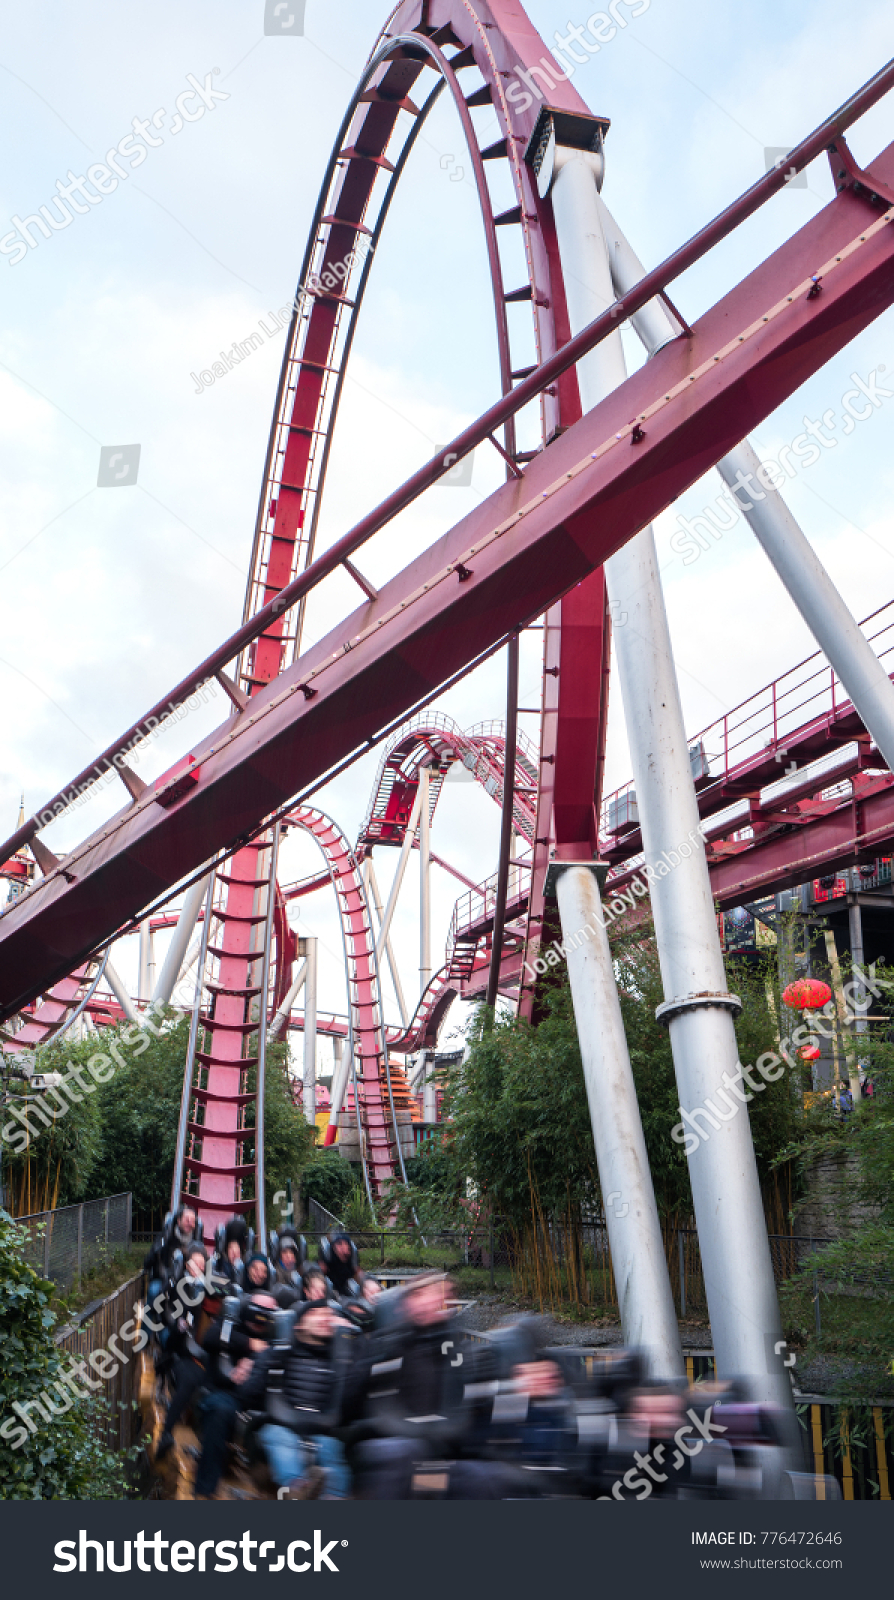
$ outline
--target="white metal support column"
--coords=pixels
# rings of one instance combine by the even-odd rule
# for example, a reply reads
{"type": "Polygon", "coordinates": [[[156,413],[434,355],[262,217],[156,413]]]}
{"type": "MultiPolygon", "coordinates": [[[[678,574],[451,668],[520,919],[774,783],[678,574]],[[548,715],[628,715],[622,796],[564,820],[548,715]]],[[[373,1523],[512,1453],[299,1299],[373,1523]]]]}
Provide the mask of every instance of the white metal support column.
{"type": "MultiPolygon", "coordinates": [[[[389,935],[385,935],[384,948],[394,989],[402,1024],[406,1026],[409,1020],[398,967],[389,935]]],[[[363,861],[363,873],[367,888],[368,896],[374,908],[380,928],[384,918],[379,888],[371,853],[363,861]]]]}
{"type": "Polygon", "coordinates": [[[305,1119],[309,1125],[314,1126],[316,1115],[316,1062],[317,1040],[317,957],[318,939],[314,936],[299,940],[299,954],[305,957],[304,1003],[303,1097],[302,1101],[305,1119]]]}
{"type": "Polygon", "coordinates": [[[292,1009],[305,984],[307,976],[307,961],[305,957],[300,963],[296,974],[288,992],[271,1021],[268,1031],[268,1038],[273,1039],[278,1038],[288,1024],[292,1009]]]}
{"type": "Polygon", "coordinates": [[[148,1005],[151,994],[150,977],[150,958],[151,939],[150,922],[148,918],[140,922],[139,935],[137,998],[140,1005],[148,1005]]]}
{"type": "MultiPolygon", "coordinates": [[[[834,669],[889,767],[894,771],[894,685],[774,483],[772,469],[767,469],[748,440],[743,441],[718,462],[718,470],[750,527],[822,651],[834,669]]],[[[617,295],[630,291],[646,272],[600,197],[597,202],[606,233],[613,286],[617,295]]],[[[631,319],[650,356],[675,336],[676,328],[664,306],[656,299],[631,319]]]]}
{"type": "MultiPolygon", "coordinates": [[[[727,992],[679,696],[652,530],[646,527],[605,565],[609,594],[621,623],[613,633],[647,864],[653,869],[652,902],[666,1003],[658,1011],[669,1027],[681,1105],[694,1112],[708,1096],[724,1096],[724,1082],[741,1084],[733,1016],[736,1001],[727,992]]],[[[689,1155],[689,1166],[718,1371],[724,1376],[746,1375],[757,1398],[791,1405],[773,1272],[749,1123],[743,1106],[748,1090],[726,1096],[731,1110],[689,1155]]],[[[572,334],[578,332],[614,299],[608,248],[603,231],[597,185],[601,180],[602,158],[584,151],[559,149],[552,195],[572,334]]],[[[626,367],[619,331],[608,338],[576,366],[584,409],[589,410],[626,378],[626,367]]]]}
{"type": "Polygon", "coordinates": [[[111,961],[106,962],[104,977],[106,982],[130,1023],[142,1024],[142,1019],[133,1003],[127,988],[111,961]]]}
{"type": "Polygon", "coordinates": [[[734,448],[718,465],[721,476],[732,491],[748,523],[823,653],[837,674],[890,769],[894,770],[894,685],[779,492],[766,486],[766,468],[747,439],[734,448]]]}
{"type": "Polygon", "coordinates": [[[330,1123],[337,1124],[342,1109],[352,1067],[352,1057],[348,1042],[336,1035],[333,1039],[334,1058],[330,1110],[330,1123]]]}
{"type": "MultiPolygon", "coordinates": [[[[854,898],[848,905],[850,949],[852,967],[863,972],[865,968],[862,915],[862,909],[858,898],[854,898]]],[[[859,999],[855,994],[852,1006],[855,1016],[854,1028],[857,1035],[865,1035],[869,1030],[869,1024],[866,1014],[870,1001],[869,992],[861,986],[859,999]]],[[[865,1068],[867,1064],[865,1058],[857,1061],[859,1066],[865,1068]]],[[[855,1110],[858,1109],[855,1101],[855,1110]]]]}
{"type": "Polygon", "coordinates": [[[431,945],[431,861],[430,838],[430,768],[424,767],[420,769],[419,780],[420,811],[419,816],[420,850],[420,995],[424,992],[431,978],[432,972],[431,945]]]}
{"type": "Polygon", "coordinates": [[[406,828],[405,833],[382,921],[375,943],[376,964],[381,965],[382,954],[389,936],[391,924],[414,840],[420,813],[422,793],[422,782],[420,781],[406,828]]]}
{"type": "Polygon", "coordinates": [[[422,1098],[423,1096],[422,1119],[424,1123],[435,1123],[437,1119],[437,1087],[435,1075],[436,1069],[436,1062],[435,1053],[423,1050],[422,1098]]]}
{"type": "Polygon", "coordinates": [[[646,1350],[651,1375],[667,1379],[683,1376],[683,1360],[665,1253],[606,929],[603,920],[597,870],[593,864],[573,863],[553,866],[550,876],[555,885],[589,1107],[605,1218],[625,1343],[646,1350]]]}
{"type": "Polygon", "coordinates": [[[210,874],[192,885],[185,894],[180,914],[153,991],[147,990],[147,994],[151,992],[152,1005],[169,1005],[184,964],[184,958],[205,900],[210,879],[210,874]]]}

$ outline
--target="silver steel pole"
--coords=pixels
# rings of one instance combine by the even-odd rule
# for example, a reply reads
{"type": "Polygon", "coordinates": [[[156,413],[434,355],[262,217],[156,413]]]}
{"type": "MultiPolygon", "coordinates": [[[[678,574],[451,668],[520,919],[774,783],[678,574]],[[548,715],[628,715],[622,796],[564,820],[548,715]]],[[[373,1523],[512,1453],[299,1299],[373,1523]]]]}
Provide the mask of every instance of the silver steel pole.
{"type": "MultiPolygon", "coordinates": [[[[406,1027],[409,1019],[397,963],[394,954],[390,936],[386,936],[384,948],[403,1026],[406,1027]]],[[[380,926],[383,920],[383,911],[377,879],[371,853],[364,859],[363,868],[368,894],[376,913],[380,926]]]]}
{"type": "MultiPolygon", "coordinates": [[[[597,195],[597,203],[604,237],[608,251],[612,282],[615,294],[627,292],[621,285],[631,288],[645,276],[645,269],[616,222],[601,195],[597,195]]],[[[677,336],[681,329],[661,300],[656,297],[631,317],[631,324],[650,355],[677,336]]]]}
{"type": "MultiPolygon", "coordinates": [[[[861,905],[857,899],[848,906],[850,947],[852,967],[863,972],[865,968],[862,915],[861,905]]],[[[855,997],[852,1006],[855,1016],[854,1028],[857,1035],[865,1035],[869,1029],[868,1019],[865,1013],[870,999],[865,989],[861,989],[862,1001],[855,997]]],[[[859,1065],[865,1068],[867,1062],[861,1059],[859,1065]]]]}
{"type": "MultiPolygon", "coordinates": [[[[730,1079],[742,1088],[733,1017],[736,1001],[727,990],[653,536],[651,526],[641,532],[605,564],[609,594],[621,623],[613,632],[647,865],[665,998],[658,1015],[668,1024],[682,1109],[694,1113],[710,1097],[724,1108],[725,1120],[703,1118],[704,1135],[687,1156],[717,1364],[721,1376],[747,1375],[756,1397],[790,1407],[792,1390],[782,1362],[783,1345],[774,1279],[750,1127],[741,1097],[725,1091],[730,1079]]],[[[608,247],[604,238],[597,187],[599,164],[591,154],[558,151],[553,201],[572,334],[584,326],[614,298],[608,247]]],[[[620,333],[611,336],[576,366],[583,407],[586,412],[627,377],[620,333]]]]}
{"type": "MultiPolygon", "coordinates": [[[[718,469],[750,527],[817,642],[831,664],[889,767],[894,767],[894,685],[832,581],[750,442],[744,439],[718,463],[718,469]]],[[[627,294],[645,275],[645,269],[600,197],[596,200],[605,229],[614,291],[627,294]]],[[[679,331],[661,301],[653,300],[630,320],[651,356],[679,331]]]]}
{"type": "Polygon", "coordinates": [[[424,1052],[425,1056],[425,1075],[422,1086],[423,1100],[423,1122],[434,1124],[437,1120],[437,1085],[434,1074],[434,1061],[429,1061],[428,1052],[424,1052]]]}
{"type": "Polygon", "coordinates": [[[171,1195],[171,1212],[176,1211],[180,1203],[191,1097],[193,1073],[199,1026],[206,964],[215,887],[216,874],[213,870],[208,879],[201,947],[197,968],[189,1037],[184,1073],[171,1195]]]}
{"type": "Polygon", "coordinates": [[[278,1038],[290,1018],[292,1008],[305,983],[307,975],[307,964],[306,959],[300,964],[293,982],[286,996],[269,1025],[268,1038],[273,1039],[278,1038]]]}
{"type": "Polygon", "coordinates": [[[129,1022],[141,1025],[142,1019],[131,998],[126,986],[111,961],[107,960],[105,968],[105,980],[124,1012],[129,1022]]]}
{"type": "Polygon", "coordinates": [[[156,1007],[169,1004],[182,969],[185,957],[201,908],[206,896],[210,877],[206,876],[190,887],[185,894],[181,911],[152,994],[151,1004],[156,1007]]]}
{"type": "Polygon", "coordinates": [[[430,769],[424,766],[420,772],[420,817],[419,821],[420,843],[420,995],[424,992],[432,976],[431,957],[431,860],[430,837],[430,769]]]}
{"type": "Polygon", "coordinates": [[[779,492],[761,485],[767,477],[762,462],[747,439],[734,448],[718,465],[718,470],[739,504],[748,523],[828,661],[834,669],[888,766],[894,770],[894,685],[779,492]]]}
{"type": "Polygon", "coordinates": [[[274,826],[272,834],[263,953],[261,965],[260,993],[258,997],[258,1051],[256,1091],[255,1142],[255,1205],[258,1247],[262,1253],[266,1250],[266,1211],[264,1141],[265,1136],[266,1070],[268,1031],[268,1003],[276,893],[276,878],[281,829],[281,825],[278,821],[274,826]]]}
{"type": "Polygon", "coordinates": [[[407,864],[412,848],[420,813],[422,790],[422,779],[419,783],[405,834],[382,922],[375,940],[376,961],[379,962],[390,932],[390,928],[407,864]]]}
{"type": "Polygon", "coordinates": [[[555,866],[556,890],[589,1107],[605,1217],[625,1343],[646,1350],[651,1376],[666,1379],[682,1377],[684,1366],[664,1247],[604,919],[595,867],[586,865],[555,866]]]}
{"type": "Polygon", "coordinates": [[[150,954],[149,956],[150,928],[149,919],[145,919],[140,923],[139,936],[137,999],[141,1005],[147,1005],[151,992],[149,974],[150,954]]]}
{"type": "Polygon", "coordinates": [[[303,1093],[303,1108],[306,1121],[311,1126],[315,1126],[316,1112],[316,1061],[317,1039],[317,964],[318,942],[317,937],[307,937],[302,942],[304,947],[306,968],[304,1018],[303,1093]]]}
{"type": "Polygon", "coordinates": [[[344,1100],[351,1071],[351,1054],[345,1047],[345,1041],[336,1035],[333,1039],[334,1055],[334,1066],[332,1084],[329,1121],[331,1126],[337,1127],[344,1100]]]}

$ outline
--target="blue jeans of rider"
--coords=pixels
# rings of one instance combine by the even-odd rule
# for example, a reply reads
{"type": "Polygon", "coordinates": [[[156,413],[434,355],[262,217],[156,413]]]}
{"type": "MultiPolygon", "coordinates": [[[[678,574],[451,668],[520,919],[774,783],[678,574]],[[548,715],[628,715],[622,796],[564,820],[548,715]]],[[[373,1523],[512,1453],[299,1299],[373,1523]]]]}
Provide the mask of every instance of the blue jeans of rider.
{"type": "Polygon", "coordinates": [[[277,1486],[281,1488],[307,1476],[312,1466],[317,1465],[322,1468],[325,1476],[324,1495],[328,1498],[346,1498],[350,1490],[350,1474],[341,1443],[336,1439],[323,1435],[303,1438],[287,1428],[270,1422],[260,1430],[259,1437],[267,1455],[270,1473],[277,1486]]]}

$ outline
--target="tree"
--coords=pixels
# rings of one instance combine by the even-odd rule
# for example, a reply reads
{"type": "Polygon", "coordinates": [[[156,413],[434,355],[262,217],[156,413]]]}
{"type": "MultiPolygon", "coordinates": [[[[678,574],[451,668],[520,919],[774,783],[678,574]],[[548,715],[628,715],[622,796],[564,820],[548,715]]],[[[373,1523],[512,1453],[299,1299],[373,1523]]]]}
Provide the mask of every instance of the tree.
{"type": "Polygon", "coordinates": [[[342,1157],[334,1146],[315,1150],[302,1175],[301,1190],[305,1199],[312,1199],[338,1217],[342,1217],[358,1178],[358,1169],[342,1157]]]}
{"type": "MultiPolygon", "coordinates": [[[[95,1093],[70,1104],[64,1094],[53,1097],[24,1088],[11,1090],[2,1117],[4,1145],[2,1151],[4,1190],[11,1212],[19,1216],[72,1204],[89,1197],[91,1176],[102,1144],[95,1093]]],[[[39,1070],[43,1073],[59,1072],[69,1059],[60,1050],[41,1057],[39,1070]]],[[[93,1055],[97,1048],[94,1042],[88,1053],[93,1055]]],[[[85,1060],[83,1047],[77,1047],[85,1060]]]]}
{"type": "Polygon", "coordinates": [[[877,999],[873,1005],[889,1015],[886,1030],[860,1037],[860,1057],[866,1061],[875,1092],[846,1117],[837,1117],[832,1100],[819,1101],[806,1119],[801,1137],[781,1150],[779,1160],[796,1160],[804,1178],[817,1161],[840,1158],[840,1206],[853,1223],[846,1235],[810,1256],[802,1264],[801,1285],[810,1285],[816,1273],[825,1290],[875,1289],[873,1328],[870,1338],[873,1355],[882,1356],[889,1371],[894,1357],[894,1306],[889,1287],[894,1279],[894,1045],[891,1022],[894,1007],[890,1001],[877,999]]]}
{"type": "Polygon", "coordinates": [[[126,1046],[126,1029],[120,1028],[104,1033],[101,1043],[106,1051],[115,1043],[124,1062],[99,1092],[96,1105],[101,1137],[100,1148],[90,1181],[91,1197],[132,1191],[134,1212],[162,1217],[169,1207],[189,1026],[186,1019],[162,1028],[156,1038],[147,1033],[140,1042],[149,1041],[140,1054],[126,1046]]]}

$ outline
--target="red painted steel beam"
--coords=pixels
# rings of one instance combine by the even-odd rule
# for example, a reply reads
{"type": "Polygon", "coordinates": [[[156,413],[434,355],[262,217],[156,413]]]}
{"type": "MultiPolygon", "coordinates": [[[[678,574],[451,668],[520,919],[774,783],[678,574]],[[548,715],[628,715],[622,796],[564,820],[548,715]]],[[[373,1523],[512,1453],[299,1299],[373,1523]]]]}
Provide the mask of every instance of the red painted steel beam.
{"type": "MultiPolygon", "coordinates": [[[[677,339],[532,461],[523,478],[505,484],[386,585],[376,600],[359,609],[194,750],[193,781],[172,806],[159,805],[153,788],[107,823],[0,918],[0,1017],[8,1016],[168,887],[260,821],[508,632],[542,613],[655,516],[894,301],[894,226],[864,201],[847,192],[839,195],[696,323],[691,340],[677,339]],[[812,277],[823,274],[822,293],[808,298],[812,277]],[[635,418],[645,436],[631,443],[635,418]]],[[[872,165],[881,180],[894,181],[894,146],[872,165]]]]}
{"type": "Polygon", "coordinates": [[[894,779],[887,787],[854,802],[847,797],[836,812],[807,823],[793,832],[777,835],[760,844],[750,844],[745,852],[710,864],[710,874],[713,893],[721,909],[730,909],[756,897],[778,893],[822,874],[834,872],[888,852],[894,845],[894,779]]]}
{"type": "Polygon", "coordinates": [[[561,607],[561,639],[558,666],[559,699],[556,734],[553,809],[557,854],[572,859],[598,852],[598,815],[596,803],[598,768],[607,711],[607,676],[599,670],[608,646],[609,626],[604,572],[598,570],[564,596],[561,607]]]}

